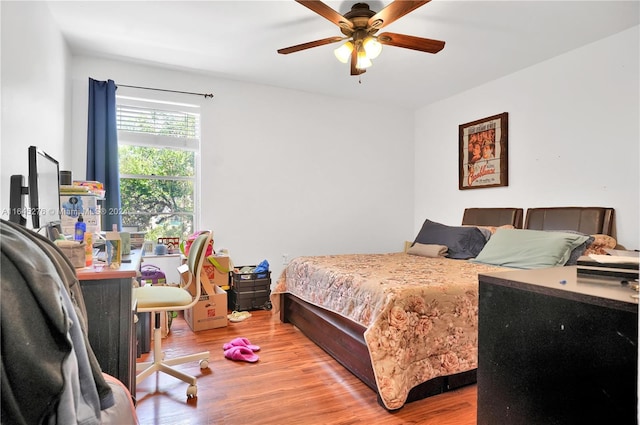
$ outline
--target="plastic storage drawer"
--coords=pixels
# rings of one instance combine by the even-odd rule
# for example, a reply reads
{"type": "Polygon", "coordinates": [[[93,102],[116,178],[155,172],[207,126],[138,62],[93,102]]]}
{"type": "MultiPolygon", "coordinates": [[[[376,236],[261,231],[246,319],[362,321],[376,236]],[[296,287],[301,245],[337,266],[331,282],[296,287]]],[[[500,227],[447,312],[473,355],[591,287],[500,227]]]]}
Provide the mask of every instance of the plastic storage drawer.
{"type": "Polygon", "coordinates": [[[229,293],[229,308],[236,311],[241,311],[261,309],[271,309],[270,294],[271,279],[270,278],[270,271],[255,273],[240,273],[236,271],[232,271],[231,287],[229,293]]]}

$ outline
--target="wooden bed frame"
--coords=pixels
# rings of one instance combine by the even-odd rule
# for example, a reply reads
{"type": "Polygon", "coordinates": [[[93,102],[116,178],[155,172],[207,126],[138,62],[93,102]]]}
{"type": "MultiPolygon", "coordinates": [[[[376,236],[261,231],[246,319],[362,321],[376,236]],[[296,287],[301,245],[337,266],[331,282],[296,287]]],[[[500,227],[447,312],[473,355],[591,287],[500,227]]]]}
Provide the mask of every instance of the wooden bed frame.
{"type": "MultiPolygon", "coordinates": [[[[377,388],[368,350],[364,338],[365,327],[344,317],[308,303],[290,294],[281,294],[280,307],[280,320],[285,323],[292,323],[311,340],[377,393],[377,388]]],[[[574,230],[589,234],[611,234],[613,219],[613,209],[596,207],[568,207],[566,208],[537,208],[528,210],[525,224],[541,230],[574,230]]],[[[473,208],[465,210],[462,225],[490,225],[495,226],[510,224],[517,228],[522,228],[523,208],[473,208]]],[[[407,402],[418,400],[476,382],[476,369],[455,375],[434,378],[413,388],[408,395],[407,402]]],[[[378,397],[380,406],[385,406],[378,397]]]]}

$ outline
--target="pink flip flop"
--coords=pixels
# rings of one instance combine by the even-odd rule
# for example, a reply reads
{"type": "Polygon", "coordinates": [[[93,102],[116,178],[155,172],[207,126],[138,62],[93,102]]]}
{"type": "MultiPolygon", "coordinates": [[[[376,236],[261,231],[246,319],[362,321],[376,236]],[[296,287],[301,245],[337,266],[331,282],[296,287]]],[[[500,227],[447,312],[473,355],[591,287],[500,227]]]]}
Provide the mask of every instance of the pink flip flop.
{"type": "Polygon", "coordinates": [[[248,348],[244,346],[233,346],[231,349],[225,350],[224,354],[227,359],[238,361],[244,361],[253,363],[259,360],[259,358],[253,351],[248,348]]]}
{"type": "Polygon", "coordinates": [[[250,350],[255,352],[260,350],[260,347],[256,345],[251,344],[249,340],[246,338],[242,337],[238,337],[223,345],[223,350],[227,350],[233,347],[240,346],[249,348],[250,350]]]}

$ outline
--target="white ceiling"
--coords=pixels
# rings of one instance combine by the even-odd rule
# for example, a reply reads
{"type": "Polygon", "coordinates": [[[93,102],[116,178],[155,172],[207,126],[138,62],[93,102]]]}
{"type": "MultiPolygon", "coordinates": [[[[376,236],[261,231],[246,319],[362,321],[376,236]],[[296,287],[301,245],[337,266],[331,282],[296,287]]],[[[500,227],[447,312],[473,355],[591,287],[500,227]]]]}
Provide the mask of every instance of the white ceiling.
{"type": "MultiPolygon", "coordinates": [[[[50,9],[73,53],[139,62],[176,69],[195,70],[212,76],[289,88],[329,95],[414,108],[445,98],[637,25],[640,20],[640,2],[636,0],[618,1],[484,1],[434,0],[385,27],[387,31],[446,41],[445,49],[435,55],[386,45],[381,55],[361,78],[349,75],[349,66],[338,62],[332,52],[339,44],[326,45],[287,55],[276,54],[277,49],[341,34],[337,26],[294,1],[276,1],[49,1],[50,9]]],[[[342,14],[349,10],[354,1],[326,1],[328,5],[342,14]]],[[[391,2],[369,1],[372,10],[378,11],[391,2]]]]}

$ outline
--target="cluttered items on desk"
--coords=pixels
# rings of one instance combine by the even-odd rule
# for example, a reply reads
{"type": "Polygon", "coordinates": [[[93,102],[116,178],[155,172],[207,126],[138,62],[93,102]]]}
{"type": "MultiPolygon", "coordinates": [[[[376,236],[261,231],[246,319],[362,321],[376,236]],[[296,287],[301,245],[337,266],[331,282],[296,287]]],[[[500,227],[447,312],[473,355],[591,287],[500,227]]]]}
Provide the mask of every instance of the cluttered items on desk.
{"type": "Polygon", "coordinates": [[[118,267],[122,263],[131,263],[131,254],[122,254],[121,240],[113,239],[99,239],[99,241],[95,243],[92,251],[94,263],[102,264],[104,266],[118,267]]]}
{"type": "Polygon", "coordinates": [[[86,243],[73,240],[58,239],[54,241],[55,244],[70,261],[74,268],[82,268],[87,266],[86,243]]]}
{"type": "Polygon", "coordinates": [[[85,232],[85,238],[90,235],[89,239],[91,240],[86,249],[87,254],[87,266],[93,265],[95,270],[99,271],[106,266],[111,267],[118,267],[123,263],[131,263],[131,247],[129,234],[125,232],[117,232],[115,224],[113,230],[109,232],[92,234],[89,232],[85,232]],[[88,259],[91,258],[91,263],[88,259]]]}
{"type": "Polygon", "coordinates": [[[84,222],[82,214],[80,214],[76,222],[73,236],[69,240],[64,236],[59,234],[54,241],[56,245],[70,261],[74,268],[90,267],[93,263],[93,233],[85,231],[87,228],[84,222]]]}
{"type": "Polygon", "coordinates": [[[577,271],[578,276],[592,276],[605,277],[617,279],[622,279],[626,281],[633,280],[637,281],[639,277],[640,257],[640,253],[636,251],[632,251],[608,249],[606,255],[592,254],[578,258],[577,271]]]}

